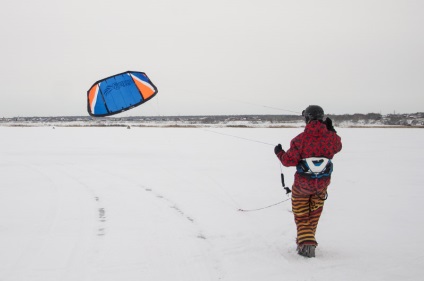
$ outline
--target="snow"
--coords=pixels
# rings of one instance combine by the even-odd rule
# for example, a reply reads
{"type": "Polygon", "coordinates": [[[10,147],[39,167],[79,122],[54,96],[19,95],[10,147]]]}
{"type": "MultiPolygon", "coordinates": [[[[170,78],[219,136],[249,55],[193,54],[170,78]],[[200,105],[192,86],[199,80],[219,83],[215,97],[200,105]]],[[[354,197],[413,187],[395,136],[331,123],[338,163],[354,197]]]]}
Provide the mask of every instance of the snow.
{"type": "MultiPolygon", "coordinates": [[[[38,127],[22,128],[0,127],[0,274],[0,280],[8,281],[91,280],[171,280],[175,281],[222,280],[236,281],[265,280],[420,280],[424,274],[424,248],[421,241],[424,233],[422,173],[420,164],[424,155],[424,131],[419,129],[338,129],[344,145],[342,152],[334,158],[334,175],[317,234],[319,245],[316,258],[307,259],[297,255],[295,249],[295,227],[289,201],[260,211],[241,212],[237,209],[251,209],[267,206],[286,199],[280,180],[280,166],[273,152],[273,144],[281,143],[286,149],[291,139],[304,129],[300,128],[273,129],[257,128],[58,128],[38,127]]],[[[293,181],[294,168],[282,168],[288,185],[293,181]]]]}

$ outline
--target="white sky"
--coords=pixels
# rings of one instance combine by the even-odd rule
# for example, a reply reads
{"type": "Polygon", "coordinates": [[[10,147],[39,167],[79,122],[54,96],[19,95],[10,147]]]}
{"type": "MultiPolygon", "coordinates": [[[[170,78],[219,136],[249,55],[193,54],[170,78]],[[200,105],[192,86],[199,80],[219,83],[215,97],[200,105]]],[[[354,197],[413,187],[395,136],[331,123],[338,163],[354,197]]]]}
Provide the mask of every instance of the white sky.
{"type": "Polygon", "coordinates": [[[0,83],[0,117],[29,116],[86,115],[86,92],[96,80],[128,70],[145,71],[159,89],[159,94],[149,102],[124,114],[127,115],[198,115],[221,114],[290,114],[290,112],[268,108],[275,107],[299,112],[310,104],[320,104],[327,113],[410,112],[424,111],[424,1],[420,0],[260,0],[113,0],[3,0],[0,15],[0,83]]]}

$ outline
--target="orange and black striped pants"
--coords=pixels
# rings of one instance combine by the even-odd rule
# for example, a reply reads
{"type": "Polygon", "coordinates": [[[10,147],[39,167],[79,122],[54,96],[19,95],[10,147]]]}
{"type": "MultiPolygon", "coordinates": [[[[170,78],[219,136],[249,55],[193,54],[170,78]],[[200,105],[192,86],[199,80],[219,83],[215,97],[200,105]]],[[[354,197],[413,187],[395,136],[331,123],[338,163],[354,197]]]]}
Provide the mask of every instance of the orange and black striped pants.
{"type": "Polygon", "coordinates": [[[320,194],[306,195],[300,193],[293,187],[292,196],[292,209],[294,216],[297,229],[297,237],[296,241],[298,245],[302,245],[307,244],[312,245],[316,245],[318,244],[315,238],[316,229],[322,212],[325,200],[326,190],[320,194]]]}

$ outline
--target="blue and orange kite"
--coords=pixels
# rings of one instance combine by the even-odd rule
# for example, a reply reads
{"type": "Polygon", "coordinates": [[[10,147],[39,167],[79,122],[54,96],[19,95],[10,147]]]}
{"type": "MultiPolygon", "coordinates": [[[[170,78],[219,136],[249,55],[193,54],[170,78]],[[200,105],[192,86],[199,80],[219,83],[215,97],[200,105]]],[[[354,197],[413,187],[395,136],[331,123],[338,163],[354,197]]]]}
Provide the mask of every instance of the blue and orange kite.
{"type": "Polygon", "coordinates": [[[128,71],[95,82],[91,88],[87,92],[87,110],[90,115],[96,117],[114,115],[133,108],[146,102],[155,96],[158,91],[155,85],[150,80],[146,74],[142,72],[128,71]]]}

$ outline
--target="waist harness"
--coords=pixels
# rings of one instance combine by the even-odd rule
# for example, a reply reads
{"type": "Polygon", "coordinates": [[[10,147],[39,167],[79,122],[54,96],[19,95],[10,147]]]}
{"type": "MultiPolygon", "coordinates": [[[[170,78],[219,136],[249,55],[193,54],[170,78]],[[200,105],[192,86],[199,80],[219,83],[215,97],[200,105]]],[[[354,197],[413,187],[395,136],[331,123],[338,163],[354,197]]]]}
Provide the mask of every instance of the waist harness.
{"type": "Polygon", "coordinates": [[[311,158],[306,158],[301,160],[296,167],[297,171],[299,174],[308,178],[314,179],[331,176],[331,174],[333,170],[333,164],[331,160],[327,158],[323,157],[309,157],[311,158]]]}

